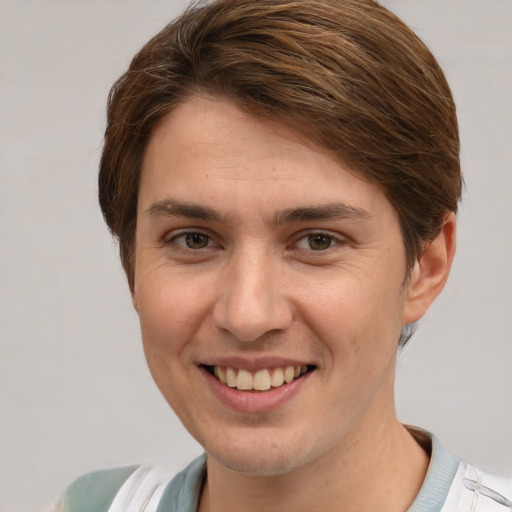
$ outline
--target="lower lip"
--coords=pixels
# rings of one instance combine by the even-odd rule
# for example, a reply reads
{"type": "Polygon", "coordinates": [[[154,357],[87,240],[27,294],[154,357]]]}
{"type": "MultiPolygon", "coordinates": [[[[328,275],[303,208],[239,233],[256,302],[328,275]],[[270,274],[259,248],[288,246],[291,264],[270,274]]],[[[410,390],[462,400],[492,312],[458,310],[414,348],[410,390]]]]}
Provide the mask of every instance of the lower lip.
{"type": "Polygon", "coordinates": [[[239,412],[252,413],[270,412],[281,407],[292,399],[301,389],[309,379],[312,372],[307,373],[301,377],[293,381],[267,391],[242,391],[235,388],[231,388],[222,383],[205,368],[200,367],[201,372],[205,378],[213,392],[222,403],[239,412]]]}

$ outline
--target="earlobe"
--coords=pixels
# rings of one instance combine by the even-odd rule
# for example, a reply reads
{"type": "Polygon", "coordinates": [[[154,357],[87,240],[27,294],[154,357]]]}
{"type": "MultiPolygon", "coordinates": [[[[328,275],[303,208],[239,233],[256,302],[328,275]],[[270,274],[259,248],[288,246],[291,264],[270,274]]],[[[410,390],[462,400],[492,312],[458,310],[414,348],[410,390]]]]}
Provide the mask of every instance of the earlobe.
{"type": "Polygon", "coordinates": [[[448,278],[456,247],[456,218],[454,213],[450,212],[446,217],[441,231],[432,242],[425,245],[421,256],[414,266],[407,284],[407,292],[404,310],[403,324],[409,324],[417,321],[422,317],[442,290],[448,278]]]}

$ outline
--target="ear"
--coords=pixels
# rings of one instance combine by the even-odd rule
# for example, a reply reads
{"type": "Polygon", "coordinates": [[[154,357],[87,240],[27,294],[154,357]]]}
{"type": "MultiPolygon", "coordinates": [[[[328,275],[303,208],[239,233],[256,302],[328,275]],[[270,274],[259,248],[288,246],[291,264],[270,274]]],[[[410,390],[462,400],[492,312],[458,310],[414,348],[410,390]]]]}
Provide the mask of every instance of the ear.
{"type": "Polygon", "coordinates": [[[417,321],[422,317],[442,290],[448,278],[456,247],[456,218],[454,213],[450,212],[445,218],[442,229],[435,239],[424,246],[421,256],[415,265],[408,280],[403,322],[409,324],[417,321]]]}
{"type": "Polygon", "coordinates": [[[137,295],[136,293],[134,284],[131,284],[130,287],[130,293],[133,307],[138,314],[139,311],[138,306],[139,308],[137,295]]]}

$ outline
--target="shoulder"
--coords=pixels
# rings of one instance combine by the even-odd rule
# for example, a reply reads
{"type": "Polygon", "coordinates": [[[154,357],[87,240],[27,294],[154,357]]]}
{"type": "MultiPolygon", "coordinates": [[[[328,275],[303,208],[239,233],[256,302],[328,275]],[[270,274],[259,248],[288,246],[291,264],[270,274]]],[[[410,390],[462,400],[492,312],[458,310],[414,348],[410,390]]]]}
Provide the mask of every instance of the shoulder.
{"type": "Polygon", "coordinates": [[[206,456],[204,454],[176,475],[172,468],[141,466],[132,466],[89,473],[75,480],[65,492],[56,510],[60,512],[125,512],[129,510],[142,510],[154,512],[162,505],[165,510],[178,510],[182,512],[192,512],[196,510],[200,491],[205,475],[206,456]]]}
{"type": "Polygon", "coordinates": [[[471,465],[464,462],[460,462],[457,472],[454,478],[445,502],[443,510],[455,511],[494,512],[502,512],[512,509],[512,479],[485,472],[471,465]]]}
{"type": "Polygon", "coordinates": [[[89,512],[93,510],[96,512],[107,512],[115,497],[119,490],[130,476],[137,470],[138,466],[130,466],[119,468],[92,472],[84,475],[75,480],[67,489],[62,496],[60,504],[60,512],[89,512]]]}
{"type": "Polygon", "coordinates": [[[408,512],[423,512],[427,511],[448,512],[504,512],[512,510],[512,479],[504,477],[499,477],[483,471],[472,465],[462,461],[445,449],[432,434],[423,430],[407,426],[408,429],[417,441],[431,456],[430,464],[423,485],[408,512]]]}

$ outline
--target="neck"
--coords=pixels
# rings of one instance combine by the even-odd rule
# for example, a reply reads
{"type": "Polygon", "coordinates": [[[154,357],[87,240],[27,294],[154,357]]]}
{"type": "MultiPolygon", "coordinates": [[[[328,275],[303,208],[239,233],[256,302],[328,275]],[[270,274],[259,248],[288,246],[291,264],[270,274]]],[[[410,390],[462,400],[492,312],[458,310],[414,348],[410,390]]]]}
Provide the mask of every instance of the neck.
{"type": "Polygon", "coordinates": [[[212,458],[208,458],[208,475],[199,506],[199,512],[262,512],[303,512],[320,511],[366,512],[378,510],[382,512],[403,512],[407,510],[419,491],[425,476],[429,461],[428,456],[396,418],[393,411],[392,419],[380,423],[378,429],[357,428],[357,434],[318,459],[286,474],[267,476],[241,474],[228,469],[212,458]]]}

